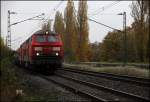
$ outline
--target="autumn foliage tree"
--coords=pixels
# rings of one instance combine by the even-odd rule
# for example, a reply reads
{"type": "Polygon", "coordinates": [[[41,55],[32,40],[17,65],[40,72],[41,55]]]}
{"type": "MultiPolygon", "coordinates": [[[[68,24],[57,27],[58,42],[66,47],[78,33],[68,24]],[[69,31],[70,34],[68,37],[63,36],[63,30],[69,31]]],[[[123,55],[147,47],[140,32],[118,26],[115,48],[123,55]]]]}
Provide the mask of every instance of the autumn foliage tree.
{"type": "Polygon", "coordinates": [[[89,48],[89,43],[88,45],[89,41],[89,37],[88,39],[89,35],[89,28],[88,24],[87,9],[87,1],[85,0],[81,0],[80,2],[79,0],[78,15],[79,30],[78,37],[78,53],[79,57],[78,55],[80,61],[88,61],[89,51],[90,51],[89,48]]]}
{"type": "MultiPolygon", "coordinates": [[[[149,7],[150,1],[142,0],[136,0],[138,1],[133,1],[131,8],[132,12],[132,17],[134,18],[134,22],[133,22],[131,27],[127,27],[127,61],[130,62],[136,62],[145,63],[149,61],[149,52],[150,54],[149,45],[150,44],[149,37],[149,7]]],[[[99,51],[99,55],[100,55],[99,60],[100,61],[118,62],[123,61],[123,54],[124,50],[123,41],[123,31],[119,32],[115,31],[112,31],[107,34],[102,43],[99,43],[97,47],[99,47],[99,50],[91,49],[93,50],[95,50],[91,52],[98,53],[98,52],[95,51],[99,51]]],[[[90,61],[98,60],[97,59],[93,57],[94,58],[90,61]]]]}
{"type": "Polygon", "coordinates": [[[65,43],[65,52],[66,60],[69,61],[76,61],[78,60],[77,55],[77,49],[78,45],[77,47],[78,42],[77,35],[78,31],[76,30],[78,29],[76,23],[77,25],[77,22],[74,11],[74,4],[72,0],[68,0],[67,6],[65,10],[64,17],[65,25],[66,27],[64,39],[65,43]]]}
{"type": "Polygon", "coordinates": [[[72,0],[68,0],[66,8],[64,14],[64,20],[61,13],[59,12],[56,13],[55,18],[54,27],[55,32],[62,34],[63,41],[64,43],[65,61],[71,61],[69,62],[76,61],[88,61],[88,60],[90,57],[89,51],[90,53],[89,46],[89,38],[88,40],[89,30],[87,20],[87,1],[79,1],[79,4],[78,15],[76,15],[76,12],[73,1],[72,0]]]}
{"type": "Polygon", "coordinates": [[[150,1],[146,0],[148,1],[144,0],[138,0],[133,2],[131,7],[132,11],[132,14],[131,12],[133,19],[134,17],[134,24],[133,22],[132,27],[134,31],[134,33],[133,33],[135,38],[136,54],[137,58],[138,58],[137,60],[141,62],[147,61],[148,60],[148,56],[149,50],[148,52],[149,45],[148,47],[149,43],[148,45],[149,39],[149,25],[148,27],[149,23],[149,9],[150,9],[149,7],[150,1]]]}
{"type": "Polygon", "coordinates": [[[63,18],[62,14],[58,11],[57,10],[55,17],[54,25],[53,28],[56,33],[60,34],[63,42],[64,42],[65,31],[65,27],[63,18]]]}
{"type": "Polygon", "coordinates": [[[104,38],[103,42],[100,47],[101,51],[100,49],[100,53],[101,57],[100,57],[102,61],[112,61],[110,62],[114,61],[118,61],[121,60],[122,56],[121,56],[123,51],[122,50],[122,33],[121,33],[117,31],[112,31],[114,32],[109,32],[105,38],[104,38]]]}
{"type": "MultiPolygon", "coordinates": [[[[85,0],[80,0],[79,3],[77,15],[76,16],[76,11],[72,0],[68,0],[66,8],[64,14],[64,20],[61,13],[57,12],[55,16],[54,29],[56,32],[61,34],[64,43],[65,59],[67,62],[80,61],[101,61],[118,62],[123,61],[123,55],[124,49],[123,40],[124,31],[119,32],[117,31],[108,32],[108,33],[104,39],[103,42],[99,43],[98,42],[91,44],[89,42],[89,30],[87,12],[87,1],[85,0]]],[[[149,48],[149,1],[139,0],[135,1],[134,0],[131,7],[132,11],[132,17],[134,18],[134,22],[133,22],[131,27],[126,27],[127,29],[127,60],[130,62],[148,62],[149,48]]],[[[48,27],[47,25],[43,25],[47,27],[42,27],[47,29],[48,27]]]]}

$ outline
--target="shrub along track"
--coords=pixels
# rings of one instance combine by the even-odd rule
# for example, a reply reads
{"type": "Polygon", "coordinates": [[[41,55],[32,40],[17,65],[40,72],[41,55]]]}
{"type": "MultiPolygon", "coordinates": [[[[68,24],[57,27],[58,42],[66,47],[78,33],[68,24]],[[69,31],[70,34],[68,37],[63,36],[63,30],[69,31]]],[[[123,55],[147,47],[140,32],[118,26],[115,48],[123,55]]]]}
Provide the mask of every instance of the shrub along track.
{"type": "MultiPolygon", "coordinates": [[[[120,101],[137,102],[145,102],[149,101],[149,98],[147,97],[141,96],[136,94],[130,93],[123,91],[118,90],[113,88],[107,87],[103,85],[96,83],[93,82],[95,81],[87,80],[86,77],[90,76],[99,77],[101,76],[96,76],[96,74],[89,74],[90,72],[83,73],[85,72],[83,71],[82,71],[71,69],[59,69],[56,73],[56,75],[52,76],[40,76],[45,79],[53,82],[67,88],[74,90],[79,93],[85,95],[89,97],[95,101],[109,102],[114,101],[120,101]],[[83,79],[81,77],[79,74],[83,74],[82,75],[83,79]],[[78,74],[74,74],[77,73],[79,73],[78,74]],[[85,77],[83,77],[84,74],[85,77]]],[[[115,80],[116,77],[117,82],[118,80],[120,81],[125,80],[125,82],[129,81],[131,81],[126,79],[131,79],[130,77],[126,78],[124,77],[120,79],[119,77],[117,80],[117,75],[115,75],[115,79],[111,74],[110,77],[106,77],[109,78],[111,79],[108,80],[115,80]],[[111,77],[112,77],[114,78],[112,79],[111,77]]],[[[131,83],[128,84],[133,84],[140,85],[141,87],[147,87],[147,85],[145,86],[145,82],[143,86],[143,81],[138,81],[134,79],[134,80],[132,79],[131,83]],[[134,81],[136,81],[135,83],[134,81]]],[[[103,76],[104,79],[105,77],[106,76],[103,76]]],[[[107,76],[109,76],[109,75],[106,75],[107,76]]],[[[93,73],[92,71],[91,73],[93,73]]]]}

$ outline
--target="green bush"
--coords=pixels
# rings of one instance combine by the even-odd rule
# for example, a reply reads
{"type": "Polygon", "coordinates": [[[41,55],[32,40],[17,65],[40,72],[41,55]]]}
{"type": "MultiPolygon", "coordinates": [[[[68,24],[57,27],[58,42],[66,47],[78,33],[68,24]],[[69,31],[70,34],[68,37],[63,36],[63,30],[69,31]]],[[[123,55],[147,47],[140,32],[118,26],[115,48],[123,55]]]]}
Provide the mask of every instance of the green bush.
{"type": "Polygon", "coordinates": [[[4,43],[3,39],[0,37],[0,60],[2,60],[2,59],[7,57],[10,56],[11,51],[12,50],[8,48],[4,43]]]}

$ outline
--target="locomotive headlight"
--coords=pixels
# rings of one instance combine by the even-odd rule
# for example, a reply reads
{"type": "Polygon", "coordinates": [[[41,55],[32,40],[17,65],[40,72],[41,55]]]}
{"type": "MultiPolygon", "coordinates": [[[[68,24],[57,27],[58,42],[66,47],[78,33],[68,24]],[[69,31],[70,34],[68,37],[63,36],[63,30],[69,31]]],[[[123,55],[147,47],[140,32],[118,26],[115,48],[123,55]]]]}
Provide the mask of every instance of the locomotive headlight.
{"type": "Polygon", "coordinates": [[[52,50],[55,51],[60,51],[60,47],[53,47],[52,50]]]}
{"type": "Polygon", "coordinates": [[[39,56],[39,53],[37,51],[36,55],[39,56]]]}
{"type": "Polygon", "coordinates": [[[60,53],[56,53],[56,56],[60,55],[58,54],[60,53]]]}

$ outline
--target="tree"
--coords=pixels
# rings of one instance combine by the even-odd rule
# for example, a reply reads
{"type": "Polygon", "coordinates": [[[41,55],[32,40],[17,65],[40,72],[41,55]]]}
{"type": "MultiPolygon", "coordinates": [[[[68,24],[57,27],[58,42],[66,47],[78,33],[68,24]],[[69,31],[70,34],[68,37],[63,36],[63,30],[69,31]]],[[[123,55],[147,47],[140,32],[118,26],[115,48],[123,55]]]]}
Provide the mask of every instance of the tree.
{"type": "Polygon", "coordinates": [[[67,61],[75,61],[79,60],[77,58],[77,41],[78,43],[77,38],[77,24],[76,26],[77,22],[75,17],[74,4],[72,0],[68,0],[67,6],[65,10],[64,17],[64,18],[66,29],[64,38],[65,42],[65,54],[67,61]]]}
{"type": "MultiPolygon", "coordinates": [[[[149,58],[149,52],[150,54],[149,47],[149,25],[149,5],[150,1],[138,0],[139,1],[134,1],[132,4],[132,15],[134,19],[134,22],[133,22],[131,27],[126,27],[127,33],[127,57],[129,62],[148,62],[149,58]]],[[[113,31],[108,33],[102,42],[103,43],[99,43],[99,50],[94,50],[98,47],[95,43],[94,45],[93,43],[92,48],[96,48],[93,50],[92,51],[92,58],[91,60],[109,61],[121,61],[123,58],[123,52],[124,48],[123,43],[123,33],[115,31],[113,31]],[[99,51],[100,55],[99,59],[95,59],[95,55],[97,55],[98,58],[97,51],[99,51]]],[[[122,32],[124,32],[123,30],[122,32]]]]}
{"type": "Polygon", "coordinates": [[[80,1],[79,1],[78,16],[79,28],[78,43],[78,47],[79,45],[78,49],[79,59],[81,61],[88,61],[89,46],[88,42],[89,43],[88,35],[89,37],[89,28],[88,24],[87,11],[87,2],[86,0],[82,0],[80,1]]]}
{"type": "Polygon", "coordinates": [[[65,29],[64,22],[62,14],[58,11],[57,10],[55,17],[54,26],[53,27],[55,32],[56,32],[61,35],[62,40],[64,43],[64,39],[65,29]]]}
{"type": "Polygon", "coordinates": [[[96,61],[100,61],[100,43],[96,42],[92,43],[90,43],[90,56],[89,60],[93,62],[94,61],[95,62],[96,61]]]}
{"type": "Polygon", "coordinates": [[[9,56],[11,51],[11,50],[8,46],[4,44],[4,41],[0,35],[0,61],[4,58],[9,56]]]}
{"type": "Polygon", "coordinates": [[[146,61],[148,58],[147,53],[149,53],[147,49],[148,49],[149,45],[148,47],[149,36],[148,38],[149,34],[149,30],[148,30],[149,28],[145,25],[148,24],[148,20],[147,18],[149,18],[149,13],[148,15],[149,9],[148,11],[149,7],[149,1],[139,0],[138,1],[134,1],[132,4],[131,8],[132,10],[132,14],[131,12],[133,19],[134,17],[134,23],[132,25],[133,30],[134,28],[135,43],[138,60],[141,62],[146,61]],[[145,19],[146,18],[146,21],[145,19]]]}
{"type": "Polygon", "coordinates": [[[111,32],[110,31],[104,39],[102,43],[100,49],[101,47],[101,54],[100,52],[101,58],[101,60],[106,61],[112,61],[110,62],[115,61],[121,61],[122,57],[122,51],[123,53],[122,48],[122,33],[115,31],[111,32]]]}

